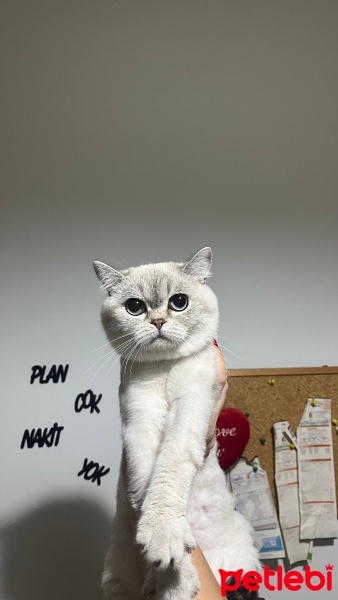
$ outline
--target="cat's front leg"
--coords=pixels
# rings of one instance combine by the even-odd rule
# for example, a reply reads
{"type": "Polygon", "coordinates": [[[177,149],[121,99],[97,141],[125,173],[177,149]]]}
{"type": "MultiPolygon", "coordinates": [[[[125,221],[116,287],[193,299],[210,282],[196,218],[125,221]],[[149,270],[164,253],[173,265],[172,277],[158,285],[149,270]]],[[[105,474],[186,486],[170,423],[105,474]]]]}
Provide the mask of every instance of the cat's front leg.
{"type": "Polygon", "coordinates": [[[163,392],[155,387],[136,385],[131,384],[120,396],[124,466],[125,491],[132,508],[138,512],[141,508],[154,467],[161,441],[165,418],[167,411],[167,404],[163,392]]]}
{"type": "Polygon", "coordinates": [[[189,362],[185,362],[185,369],[176,370],[168,385],[169,391],[174,397],[166,425],[165,434],[142,508],[136,536],[137,541],[142,547],[148,562],[164,569],[169,566],[178,567],[186,553],[197,546],[187,519],[187,506],[194,477],[203,464],[207,432],[213,406],[211,382],[200,377],[202,365],[196,366],[196,359],[189,369],[189,362]]]}

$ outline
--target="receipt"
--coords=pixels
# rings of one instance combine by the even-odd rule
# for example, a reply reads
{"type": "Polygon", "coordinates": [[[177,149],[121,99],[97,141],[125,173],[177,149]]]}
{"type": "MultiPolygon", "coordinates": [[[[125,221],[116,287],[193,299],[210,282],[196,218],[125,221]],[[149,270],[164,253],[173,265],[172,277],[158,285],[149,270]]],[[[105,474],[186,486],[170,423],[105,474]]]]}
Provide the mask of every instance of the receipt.
{"type": "Polygon", "coordinates": [[[284,547],[281,533],[270,489],[268,478],[266,473],[260,466],[258,458],[255,458],[252,464],[247,464],[246,459],[240,459],[229,471],[230,481],[232,489],[236,502],[236,509],[246,517],[253,527],[254,535],[253,533],[255,547],[259,550],[260,558],[268,559],[285,557],[284,547]]]}
{"type": "Polygon", "coordinates": [[[308,399],[300,422],[297,431],[300,514],[300,539],[307,539],[332,538],[337,537],[337,513],[334,470],[331,425],[331,399],[314,398],[308,399]]]}
{"type": "Polygon", "coordinates": [[[297,452],[297,441],[288,421],[276,422],[273,427],[274,431],[275,455],[275,480],[277,492],[279,508],[279,519],[282,530],[286,551],[290,564],[307,559],[310,548],[310,542],[300,540],[300,521],[299,498],[298,473],[297,452]]]}

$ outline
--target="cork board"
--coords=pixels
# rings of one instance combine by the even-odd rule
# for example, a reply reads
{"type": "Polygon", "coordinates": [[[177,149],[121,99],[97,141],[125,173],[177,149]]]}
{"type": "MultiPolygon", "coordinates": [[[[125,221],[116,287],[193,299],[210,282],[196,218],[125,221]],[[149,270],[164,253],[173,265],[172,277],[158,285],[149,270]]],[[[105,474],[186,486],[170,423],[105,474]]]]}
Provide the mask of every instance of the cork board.
{"type": "MultiPolygon", "coordinates": [[[[277,499],[274,478],[274,452],[272,427],[275,422],[285,420],[289,421],[295,433],[304,409],[307,398],[315,397],[320,398],[330,398],[332,402],[332,419],[338,419],[338,367],[320,367],[316,368],[265,369],[229,370],[229,385],[226,402],[226,406],[236,408],[244,412],[249,411],[250,433],[250,439],[244,453],[245,458],[250,461],[257,455],[260,460],[261,465],[267,472],[275,504],[278,511],[277,499]],[[262,437],[267,439],[263,446],[259,441],[262,437]]],[[[336,494],[338,499],[338,435],[333,425],[332,432],[335,468],[336,494]]]]}

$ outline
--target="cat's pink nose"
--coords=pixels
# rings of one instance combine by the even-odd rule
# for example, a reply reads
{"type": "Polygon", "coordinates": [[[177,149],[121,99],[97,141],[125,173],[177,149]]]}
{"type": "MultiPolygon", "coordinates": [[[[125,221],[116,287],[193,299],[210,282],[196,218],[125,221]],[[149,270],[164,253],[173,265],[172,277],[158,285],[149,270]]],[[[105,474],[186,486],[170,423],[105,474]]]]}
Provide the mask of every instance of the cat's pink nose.
{"type": "Polygon", "coordinates": [[[163,319],[155,319],[157,320],[153,320],[150,322],[156,326],[159,331],[163,325],[166,321],[163,319]]]}

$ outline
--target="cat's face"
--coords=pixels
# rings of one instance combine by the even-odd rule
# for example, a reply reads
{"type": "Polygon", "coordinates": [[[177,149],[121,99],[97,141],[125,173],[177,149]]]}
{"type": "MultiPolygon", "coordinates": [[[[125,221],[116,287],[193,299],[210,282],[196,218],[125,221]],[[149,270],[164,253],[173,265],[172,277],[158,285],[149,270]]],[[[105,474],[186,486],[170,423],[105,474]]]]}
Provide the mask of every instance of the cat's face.
{"type": "Polygon", "coordinates": [[[190,355],[208,345],[216,335],[218,320],[218,305],[216,296],[204,282],[209,273],[211,264],[211,248],[204,248],[186,263],[161,263],[144,265],[120,271],[98,262],[94,263],[95,272],[109,295],[102,307],[101,318],[107,336],[115,350],[124,358],[131,360],[150,361],[177,358],[190,355]]]}

